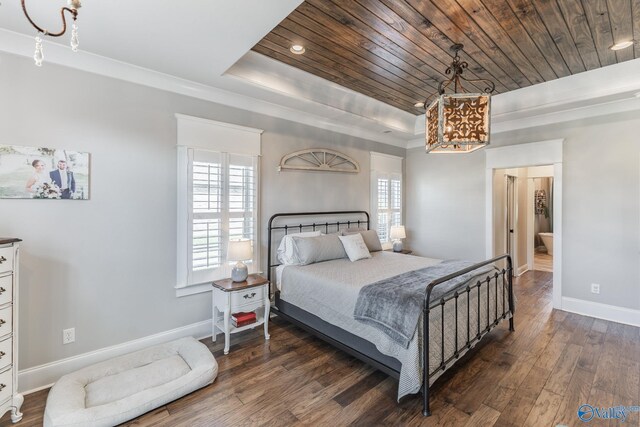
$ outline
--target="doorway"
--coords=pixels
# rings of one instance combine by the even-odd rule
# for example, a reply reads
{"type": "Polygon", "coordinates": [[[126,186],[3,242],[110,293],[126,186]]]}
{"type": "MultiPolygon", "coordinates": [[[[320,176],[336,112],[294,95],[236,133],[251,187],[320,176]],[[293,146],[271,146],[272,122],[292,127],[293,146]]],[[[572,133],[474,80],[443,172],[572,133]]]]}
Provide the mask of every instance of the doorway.
{"type": "MultiPolygon", "coordinates": [[[[491,256],[498,256],[506,253],[511,256],[514,276],[518,276],[527,271],[527,258],[528,254],[526,246],[527,228],[526,204],[527,182],[526,168],[519,169],[494,169],[493,174],[493,199],[494,209],[493,213],[494,231],[494,252],[491,256]]],[[[506,262],[501,267],[506,267],[506,262]]]]}
{"type": "MultiPolygon", "coordinates": [[[[557,309],[562,309],[562,194],[563,162],[563,139],[552,140],[511,145],[485,149],[485,158],[486,172],[485,177],[486,225],[485,230],[486,254],[487,258],[493,257],[500,242],[496,237],[496,227],[495,214],[502,204],[496,204],[494,189],[496,182],[495,169],[524,168],[550,164],[554,171],[553,190],[553,204],[554,208],[553,217],[553,307],[557,309]]],[[[516,271],[528,268],[529,264],[527,255],[527,264],[514,265],[516,271]]],[[[527,247],[531,247],[527,242],[522,253],[527,253],[527,247]]],[[[524,236],[531,236],[534,234],[525,232],[524,236]]],[[[514,228],[517,234],[518,227],[514,228]]],[[[522,183],[519,178],[517,182],[522,183]]],[[[528,192],[525,188],[524,193],[528,192]]]]}
{"type": "Polygon", "coordinates": [[[553,272],[553,231],[554,165],[493,170],[493,193],[494,251],[492,257],[507,253],[511,256],[514,268],[514,275],[518,276],[529,270],[553,272]]]}
{"type": "Polygon", "coordinates": [[[553,167],[539,167],[537,168],[529,168],[529,183],[528,194],[531,199],[530,212],[528,216],[529,225],[527,232],[531,234],[528,244],[528,268],[532,270],[549,272],[553,272],[554,238],[554,209],[553,198],[554,188],[553,167]]]}

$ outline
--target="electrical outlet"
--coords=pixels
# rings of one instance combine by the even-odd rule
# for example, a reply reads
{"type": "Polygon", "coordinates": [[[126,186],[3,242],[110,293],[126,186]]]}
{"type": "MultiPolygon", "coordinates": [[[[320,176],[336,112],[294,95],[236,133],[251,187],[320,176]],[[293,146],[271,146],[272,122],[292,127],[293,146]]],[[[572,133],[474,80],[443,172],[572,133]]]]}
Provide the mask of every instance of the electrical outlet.
{"type": "Polygon", "coordinates": [[[67,344],[75,342],[75,328],[71,328],[63,330],[63,344],[67,344]]]}
{"type": "Polygon", "coordinates": [[[600,285],[598,284],[591,284],[591,292],[595,294],[599,294],[600,292],[600,285]]]}

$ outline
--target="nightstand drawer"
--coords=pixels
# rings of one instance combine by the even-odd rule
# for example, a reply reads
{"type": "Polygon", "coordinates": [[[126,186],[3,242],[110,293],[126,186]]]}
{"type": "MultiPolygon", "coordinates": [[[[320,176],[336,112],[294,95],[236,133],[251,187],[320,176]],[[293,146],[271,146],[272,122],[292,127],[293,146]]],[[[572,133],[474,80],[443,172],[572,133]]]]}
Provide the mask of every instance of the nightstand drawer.
{"type": "Polygon", "coordinates": [[[6,367],[12,363],[12,350],[13,340],[11,337],[4,340],[5,341],[0,341],[0,371],[6,367]]]}
{"type": "Polygon", "coordinates": [[[0,310],[0,336],[3,336],[12,333],[12,306],[10,306],[0,310]]]}
{"type": "Polygon", "coordinates": [[[1,306],[12,301],[13,279],[13,275],[7,275],[9,276],[0,277],[0,306],[1,306]]]}
{"type": "Polygon", "coordinates": [[[13,390],[13,372],[10,368],[8,370],[0,374],[0,402],[4,401],[11,397],[13,390]]]}
{"type": "Polygon", "coordinates": [[[254,287],[243,291],[235,292],[231,293],[231,306],[236,307],[244,305],[251,304],[262,301],[264,297],[264,287],[260,286],[258,287],[254,287]]]}
{"type": "Polygon", "coordinates": [[[4,248],[0,248],[0,273],[11,271],[13,270],[13,266],[14,248],[12,247],[8,247],[4,248]]]}

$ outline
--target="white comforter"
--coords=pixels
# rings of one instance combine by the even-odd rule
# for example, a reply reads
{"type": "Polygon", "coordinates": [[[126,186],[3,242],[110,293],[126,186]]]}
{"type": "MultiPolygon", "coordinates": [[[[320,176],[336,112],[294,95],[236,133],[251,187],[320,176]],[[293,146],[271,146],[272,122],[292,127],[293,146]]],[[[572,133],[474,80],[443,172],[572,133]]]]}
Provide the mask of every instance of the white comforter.
{"type": "MultiPolygon", "coordinates": [[[[278,287],[281,291],[280,298],[318,317],[353,334],[372,342],[381,353],[395,358],[402,363],[398,393],[398,399],[405,395],[419,392],[421,386],[422,370],[420,352],[422,345],[422,322],[421,320],[415,334],[408,347],[404,348],[379,330],[355,320],[353,314],[360,287],[410,271],[438,264],[441,260],[383,252],[374,252],[372,258],[353,262],[346,258],[303,266],[294,266],[280,267],[278,274],[278,287]]],[[[430,327],[432,332],[430,338],[430,368],[431,372],[441,363],[441,309],[437,308],[431,311],[430,327]]],[[[455,352],[455,316],[453,304],[446,304],[445,309],[445,359],[455,352]]],[[[459,300],[458,309],[458,344],[461,349],[467,338],[467,304],[466,297],[459,300]]],[[[471,292],[470,309],[471,325],[477,325],[477,291],[471,292]]],[[[486,327],[486,303],[481,306],[481,328],[486,327]]],[[[493,289],[490,294],[490,314],[495,308],[496,300],[493,289]]],[[[502,314],[502,287],[498,294],[498,311],[502,314]]],[[[431,384],[444,371],[440,372],[429,379],[431,384]]],[[[487,298],[485,286],[482,286],[481,297],[487,298]]],[[[472,329],[471,334],[473,338],[476,332],[472,329]]]]}

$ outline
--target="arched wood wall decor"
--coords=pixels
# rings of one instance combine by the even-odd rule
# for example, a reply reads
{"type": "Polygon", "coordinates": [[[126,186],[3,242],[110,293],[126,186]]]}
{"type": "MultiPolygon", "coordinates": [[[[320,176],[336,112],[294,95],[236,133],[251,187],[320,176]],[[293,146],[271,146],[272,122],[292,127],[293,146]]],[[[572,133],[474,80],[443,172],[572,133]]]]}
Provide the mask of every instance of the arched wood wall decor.
{"type": "Polygon", "coordinates": [[[277,171],[288,170],[324,171],[333,172],[358,173],[360,169],[358,162],[346,155],[330,149],[315,148],[302,150],[291,153],[283,157],[277,171]]]}

